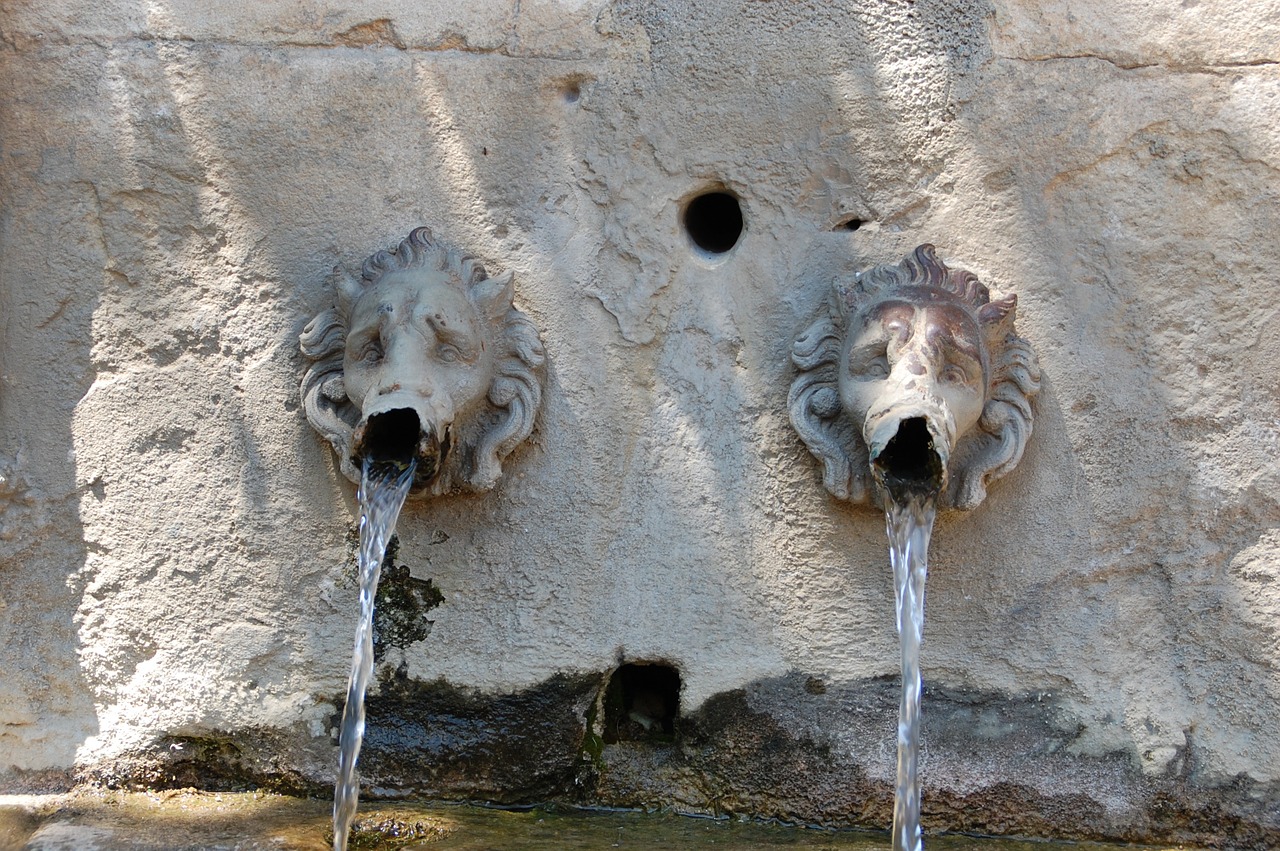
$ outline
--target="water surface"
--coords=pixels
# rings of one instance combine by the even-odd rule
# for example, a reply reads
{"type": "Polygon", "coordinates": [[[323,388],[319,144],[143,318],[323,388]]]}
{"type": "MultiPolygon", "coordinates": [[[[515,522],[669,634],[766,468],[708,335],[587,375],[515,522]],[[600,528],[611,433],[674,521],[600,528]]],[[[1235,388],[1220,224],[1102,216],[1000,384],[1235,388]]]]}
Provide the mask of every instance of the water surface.
{"type": "MultiPolygon", "coordinates": [[[[420,851],[586,851],[592,849],[723,851],[782,848],[816,851],[890,851],[892,844],[889,833],[811,829],[774,824],[631,812],[597,812],[550,808],[513,812],[464,805],[366,802],[353,827],[350,849],[416,849],[420,851]],[[399,841],[386,834],[401,833],[399,841]]],[[[73,796],[0,796],[0,851],[71,849],[154,851],[325,851],[332,842],[329,801],[257,793],[217,794],[187,790],[159,793],[88,792],[73,796]]],[[[1135,846],[984,839],[954,836],[929,836],[930,851],[1135,851],[1135,846]]],[[[1172,851],[1171,846],[1154,846],[1161,851],[1172,851]]]]}

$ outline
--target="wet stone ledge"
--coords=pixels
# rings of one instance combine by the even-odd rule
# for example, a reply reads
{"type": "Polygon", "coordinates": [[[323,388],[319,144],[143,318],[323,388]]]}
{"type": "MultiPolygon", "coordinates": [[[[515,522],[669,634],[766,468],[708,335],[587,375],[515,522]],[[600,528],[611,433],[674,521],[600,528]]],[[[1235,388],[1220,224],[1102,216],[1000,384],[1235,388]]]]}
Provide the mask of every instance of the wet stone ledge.
{"type": "Polygon", "coordinates": [[[425,683],[392,675],[382,679],[378,693],[367,698],[367,724],[360,764],[363,785],[430,798],[481,800],[507,805],[520,805],[573,797],[580,768],[586,716],[600,689],[601,677],[596,675],[556,676],[532,688],[512,695],[487,696],[439,682],[425,683]]]}
{"type": "MultiPolygon", "coordinates": [[[[799,673],[719,694],[692,713],[676,717],[670,735],[657,726],[635,726],[623,737],[603,736],[611,673],[557,676],[517,694],[488,695],[438,682],[423,684],[385,669],[379,690],[368,701],[368,728],[361,760],[362,799],[399,798],[480,801],[515,807],[550,803],[668,810],[696,814],[758,818],[829,827],[887,827],[892,817],[896,680],[886,679],[836,685],[799,673]]],[[[1280,790],[1241,780],[1216,789],[1192,784],[1194,748],[1168,777],[1148,778],[1123,753],[1091,758],[1071,752],[1076,732],[1055,724],[1055,707],[1048,700],[933,690],[924,695],[923,820],[927,830],[1080,840],[1162,843],[1256,851],[1280,847],[1280,790]]],[[[79,779],[114,788],[266,789],[323,798],[331,795],[335,743],[304,742],[273,731],[241,731],[234,734],[164,739],[154,747],[83,773],[79,779]]]]}

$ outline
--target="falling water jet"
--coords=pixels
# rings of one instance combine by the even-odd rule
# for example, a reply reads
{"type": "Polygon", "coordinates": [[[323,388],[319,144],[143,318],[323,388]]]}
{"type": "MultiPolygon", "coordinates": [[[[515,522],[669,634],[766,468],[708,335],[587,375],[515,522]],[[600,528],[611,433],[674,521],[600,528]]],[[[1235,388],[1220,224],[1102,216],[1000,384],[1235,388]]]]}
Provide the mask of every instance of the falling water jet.
{"type": "Polygon", "coordinates": [[[893,851],[922,851],[920,784],[918,768],[921,679],[919,655],[923,632],[925,582],[927,574],[927,552],[936,513],[936,501],[945,479],[945,462],[935,445],[924,417],[905,418],[882,450],[872,460],[873,475],[882,488],[895,590],[897,628],[900,638],[902,685],[898,731],[898,747],[893,829],[893,851]]]}
{"type": "Polygon", "coordinates": [[[334,448],[342,474],[361,484],[360,618],[342,727],[339,775],[334,808],[334,849],[343,850],[356,809],[358,790],[355,770],[364,727],[363,697],[372,671],[372,622],[374,599],[385,547],[407,494],[438,496],[458,491],[486,493],[500,481],[506,457],[532,433],[541,405],[546,376],[544,351],[536,325],[514,305],[514,278],[510,272],[492,276],[475,257],[438,241],[427,227],[419,227],[390,251],[377,251],[364,261],[359,279],[344,275],[338,282],[334,305],[312,318],[298,339],[309,364],[300,384],[306,418],[334,448]]]}
{"type": "Polygon", "coordinates": [[[886,501],[886,526],[890,544],[890,560],[894,576],[897,620],[901,652],[902,687],[898,729],[898,747],[893,829],[893,851],[919,851],[922,846],[920,818],[920,783],[918,771],[919,728],[921,681],[919,654],[923,632],[925,583],[927,572],[927,553],[936,511],[935,499],[930,496],[911,495],[903,503],[886,501]]]}
{"type": "Polygon", "coordinates": [[[823,466],[823,484],[838,500],[884,507],[895,579],[903,674],[894,841],[896,851],[921,848],[919,780],[917,774],[920,685],[919,661],[928,545],[937,507],[969,511],[981,504],[991,483],[1007,474],[1018,464],[1032,430],[1032,400],[1039,390],[1041,376],[1034,351],[1014,330],[1017,298],[1012,294],[996,299],[973,273],[943,264],[932,245],[923,243],[899,263],[879,265],[848,276],[836,276],[824,302],[792,345],[792,360],[798,370],[788,398],[788,412],[794,429],[823,466]]]}
{"type": "Polygon", "coordinates": [[[394,531],[397,519],[415,477],[416,462],[411,456],[405,463],[376,459],[372,453],[364,457],[359,495],[360,506],[359,593],[360,618],[356,633],[351,672],[341,725],[339,766],[333,807],[334,851],[345,851],[350,830],[357,809],[359,784],[356,768],[365,726],[364,698],[372,674],[373,660],[372,625],[376,592],[387,543],[394,531]]]}

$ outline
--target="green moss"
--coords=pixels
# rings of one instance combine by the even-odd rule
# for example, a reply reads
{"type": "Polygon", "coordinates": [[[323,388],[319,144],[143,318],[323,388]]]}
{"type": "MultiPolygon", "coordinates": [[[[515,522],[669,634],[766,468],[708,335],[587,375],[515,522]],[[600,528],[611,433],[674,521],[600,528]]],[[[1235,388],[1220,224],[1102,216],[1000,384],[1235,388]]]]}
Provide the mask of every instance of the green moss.
{"type": "MultiPolygon", "coordinates": [[[[432,821],[375,814],[361,818],[353,825],[348,837],[347,848],[351,851],[374,851],[378,849],[394,849],[417,845],[444,837],[450,832],[440,824],[432,821]]],[[[332,830],[327,835],[328,844],[332,844],[332,830]]]]}
{"type": "MultiPolygon", "coordinates": [[[[444,596],[430,579],[423,580],[413,577],[408,565],[398,564],[400,542],[397,535],[392,535],[384,555],[380,578],[375,598],[373,637],[375,661],[381,662],[389,648],[402,650],[429,637],[433,624],[426,614],[444,602],[444,596]]],[[[352,587],[358,586],[358,531],[354,526],[347,534],[348,561],[344,576],[345,583],[352,587]]]]}
{"type": "Polygon", "coordinates": [[[603,756],[605,744],[604,738],[598,733],[597,726],[599,701],[593,701],[590,707],[585,714],[585,729],[581,747],[583,761],[591,763],[597,771],[604,768],[604,760],[603,756]]]}
{"type": "Polygon", "coordinates": [[[394,564],[389,558],[385,563],[375,599],[373,637],[375,661],[380,663],[388,648],[405,649],[411,644],[424,640],[429,636],[434,622],[426,617],[429,612],[444,602],[444,596],[430,579],[422,580],[412,576],[407,566],[394,564]]]}

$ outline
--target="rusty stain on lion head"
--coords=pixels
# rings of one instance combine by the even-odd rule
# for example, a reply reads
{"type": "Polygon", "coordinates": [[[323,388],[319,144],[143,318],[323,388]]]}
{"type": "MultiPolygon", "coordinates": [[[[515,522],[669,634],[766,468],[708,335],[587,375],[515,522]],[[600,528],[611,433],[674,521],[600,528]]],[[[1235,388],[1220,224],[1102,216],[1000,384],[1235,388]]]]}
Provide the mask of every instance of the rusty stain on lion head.
{"type": "Polygon", "coordinates": [[[824,485],[836,497],[856,503],[883,503],[882,488],[890,488],[883,464],[892,453],[895,437],[910,431],[929,462],[907,473],[923,475],[944,506],[968,511],[985,500],[988,484],[1010,472],[1020,460],[1032,429],[1031,400],[1039,390],[1040,372],[1034,352],[1015,332],[1016,295],[994,300],[972,272],[949,268],[937,258],[934,247],[925,243],[899,264],[878,266],[855,275],[853,281],[835,281],[820,314],[793,342],[792,359],[799,372],[792,384],[788,403],[791,422],[811,452],[824,464],[824,485]]]}

